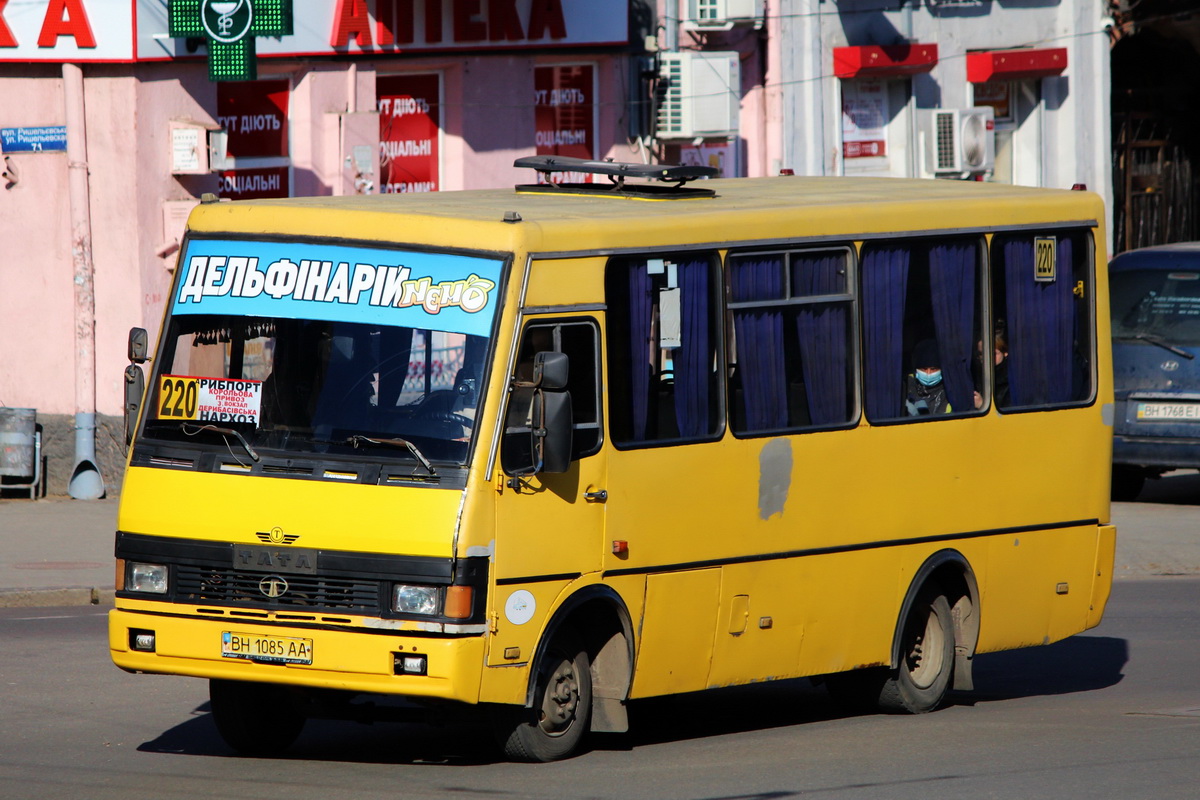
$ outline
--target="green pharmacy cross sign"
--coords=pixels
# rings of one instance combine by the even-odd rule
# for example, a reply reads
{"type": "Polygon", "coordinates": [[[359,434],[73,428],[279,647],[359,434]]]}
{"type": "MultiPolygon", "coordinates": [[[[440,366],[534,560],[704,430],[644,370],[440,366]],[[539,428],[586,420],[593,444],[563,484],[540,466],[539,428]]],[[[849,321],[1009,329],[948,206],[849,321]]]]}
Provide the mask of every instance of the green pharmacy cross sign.
{"type": "Polygon", "coordinates": [[[169,35],[174,38],[189,38],[202,37],[206,39],[209,55],[209,78],[213,81],[253,80],[257,77],[255,37],[292,35],[293,29],[292,0],[169,0],[169,35]]]}

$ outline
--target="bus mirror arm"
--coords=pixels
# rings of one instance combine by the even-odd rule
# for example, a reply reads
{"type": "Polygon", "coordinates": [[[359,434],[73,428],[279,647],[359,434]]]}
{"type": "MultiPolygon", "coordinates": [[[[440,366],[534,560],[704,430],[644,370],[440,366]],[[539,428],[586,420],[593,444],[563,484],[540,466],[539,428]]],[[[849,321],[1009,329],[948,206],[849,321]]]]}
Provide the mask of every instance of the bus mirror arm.
{"type": "Polygon", "coordinates": [[[145,389],[144,375],[141,368],[136,364],[131,363],[125,368],[124,377],[124,445],[127,453],[132,441],[145,389]]]}
{"type": "Polygon", "coordinates": [[[128,359],[131,363],[126,368],[124,374],[124,442],[126,453],[131,445],[145,389],[144,375],[139,365],[149,361],[148,346],[148,334],[145,328],[135,327],[130,329],[128,336],[127,351],[128,359]]]}

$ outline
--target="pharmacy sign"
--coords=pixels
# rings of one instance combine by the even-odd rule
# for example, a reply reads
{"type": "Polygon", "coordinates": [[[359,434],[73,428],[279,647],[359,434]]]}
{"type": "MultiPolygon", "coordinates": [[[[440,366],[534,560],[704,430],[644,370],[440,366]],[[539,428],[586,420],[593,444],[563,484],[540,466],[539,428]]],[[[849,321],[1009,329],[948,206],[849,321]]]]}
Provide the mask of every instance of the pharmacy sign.
{"type": "Polygon", "coordinates": [[[206,38],[209,55],[209,78],[213,81],[253,80],[257,77],[255,40],[257,36],[284,36],[293,34],[292,0],[169,0],[169,36],[176,38],[206,38]]]}

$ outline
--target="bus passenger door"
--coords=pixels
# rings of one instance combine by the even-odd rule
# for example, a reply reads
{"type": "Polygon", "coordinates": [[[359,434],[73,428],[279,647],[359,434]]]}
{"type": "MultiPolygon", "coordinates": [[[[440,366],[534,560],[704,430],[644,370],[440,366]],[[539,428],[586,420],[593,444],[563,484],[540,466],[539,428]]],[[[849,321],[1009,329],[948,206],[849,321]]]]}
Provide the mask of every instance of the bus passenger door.
{"type": "MultiPolygon", "coordinates": [[[[601,448],[600,412],[599,327],[594,319],[582,315],[532,319],[523,328],[514,376],[517,381],[530,381],[535,353],[549,351],[565,353],[570,361],[567,390],[571,395],[573,427],[571,464],[565,473],[517,476],[502,473],[498,484],[495,555],[496,597],[493,604],[495,632],[489,648],[488,663],[495,666],[525,661],[533,656],[545,612],[569,581],[601,569],[601,544],[605,523],[605,455],[601,448]]],[[[512,466],[505,458],[521,460],[520,447],[528,447],[528,434],[507,434],[502,448],[501,468],[512,466]]],[[[505,424],[513,430],[511,418],[505,424]]]]}

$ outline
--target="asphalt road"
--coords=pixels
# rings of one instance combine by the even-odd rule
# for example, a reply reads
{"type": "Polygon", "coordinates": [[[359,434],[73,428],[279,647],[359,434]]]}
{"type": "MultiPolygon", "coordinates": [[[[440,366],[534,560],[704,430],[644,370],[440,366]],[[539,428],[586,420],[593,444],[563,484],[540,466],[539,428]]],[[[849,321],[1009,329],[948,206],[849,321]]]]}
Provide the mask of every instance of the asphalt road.
{"type": "Polygon", "coordinates": [[[312,722],[286,759],[247,759],[234,756],[219,738],[208,714],[206,683],[188,678],[126,675],[108,662],[103,608],[0,609],[0,798],[321,798],[622,798],[961,798],[1196,798],[1200,750],[1200,577],[1119,581],[1101,627],[1051,646],[978,657],[975,693],[956,695],[952,707],[924,716],[847,716],[805,680],[633,703],[631,734],[594,739],[591,749],[573,760],[543,766],[499,763],[486,735],[473,727],[312,722]]]}

